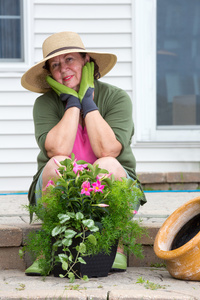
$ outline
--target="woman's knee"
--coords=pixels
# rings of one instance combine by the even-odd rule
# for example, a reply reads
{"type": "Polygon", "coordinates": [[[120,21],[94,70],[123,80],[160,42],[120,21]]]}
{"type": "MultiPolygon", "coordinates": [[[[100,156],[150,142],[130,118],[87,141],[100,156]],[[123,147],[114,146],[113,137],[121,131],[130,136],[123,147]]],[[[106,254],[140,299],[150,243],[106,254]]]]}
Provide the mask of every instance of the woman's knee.
{"type": "Polygon", "coordinates": [[[120,179],[122,177],[126,177],[126,173],[124,169],[117,159],[113,157],[103,157],[98,159],[97,159],[94,164],[98,164],[100,168],[108,170],[109,173],[112,173],[115,177],[115,179],[120,179]]]}
{"type": "Polygon", "coordinates": [[[51,158],[50,158],[46,165],[45,165],[42,176],[43,186],[43,188],[47,185],[48,181],[57,177],[56,171],[54,170],[58,169],[58,167],[55,162],[54,159],[55,159],[60,162],[61,161],[62,161],[70,157],[64,156],[55,156],[51,158]]]}

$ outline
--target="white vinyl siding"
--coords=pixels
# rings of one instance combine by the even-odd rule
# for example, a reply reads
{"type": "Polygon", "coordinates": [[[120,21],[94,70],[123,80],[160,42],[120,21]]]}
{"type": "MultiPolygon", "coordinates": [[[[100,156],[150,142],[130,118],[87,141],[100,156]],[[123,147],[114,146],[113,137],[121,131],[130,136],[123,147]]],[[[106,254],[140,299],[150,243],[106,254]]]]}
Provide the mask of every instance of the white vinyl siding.
{"type": "Polygon", "coordinates": [[[196,172],[200,171],[200,160],[199,141],[191,136],[186,132],[181,142],[172,139],[173,131],[161,132],[155,132],[156,115],[155,106],[155,72],[156,68],[155,51],[155,32],[156,0],[24,0],[24,29],[25,49],[24,53],[25,59],[24,63],[0,64],[0,192],[7,191],[27,191],[37,168],[36,159],[39,152],[34,136],[34,126],[32,116],[32,109],[35,100],[40,94],[30,92],[22,88],[20,83],[22,74],[33,65],[42,59],[42,43],[47,37],[56,32],[65,31],[76,31],[81,37],[86,48],[90,50],[115,53],[118,57],[117,65],[101,80],[120,87],[127,91],[133,101],[133,114],[135,126],[135,135],[133,141],[133,150],[137,163],[137,172],[168,172],[179,171],[196,172]],[[155,138],[157,133],[160,138],[155,138]]]}
{"type": "Polygon", "coordinates": [[[118,62],[115,67],[103,80],[107,82],[121,87],[127,91],[131,97],[132,87],[132,6],[131,0],[125,1],[114,0],[100,1],[84,1],[34,0],[26,1],[26,18],[25,31],[26,44],[25,55],[27,58],[26,65],[19,65],[11,66],[4,64],[0,64],[0,171],[0,191],[27,191],[37,168],[36,159],[39,151],[34,136],[34,126],[32,118],[32,109],[35,100],[40,94],[30,92],[22,88],[20,83],[22,74],[30,67],[42,59],[42,43],[48,36],[56,32],[65,31],[74,31],[79,33],[87,49],[105,52],[110,52],[115,53],[118,57],[118,62]]]}

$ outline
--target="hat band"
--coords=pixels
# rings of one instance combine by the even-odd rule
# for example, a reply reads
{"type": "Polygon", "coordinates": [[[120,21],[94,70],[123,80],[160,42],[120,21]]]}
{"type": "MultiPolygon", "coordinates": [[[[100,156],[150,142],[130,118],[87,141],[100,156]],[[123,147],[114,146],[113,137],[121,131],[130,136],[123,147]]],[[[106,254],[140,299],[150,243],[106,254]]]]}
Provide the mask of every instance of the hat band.
{"type": "Polygon", "coordinates": [[[47,57],[55,53],[60,51],[72,49],[76,49],[85,50],[85,48],[77,47],[61,47],[63,48],[59,48],[51,52],[47,55],[45,56],[47,57]]]}

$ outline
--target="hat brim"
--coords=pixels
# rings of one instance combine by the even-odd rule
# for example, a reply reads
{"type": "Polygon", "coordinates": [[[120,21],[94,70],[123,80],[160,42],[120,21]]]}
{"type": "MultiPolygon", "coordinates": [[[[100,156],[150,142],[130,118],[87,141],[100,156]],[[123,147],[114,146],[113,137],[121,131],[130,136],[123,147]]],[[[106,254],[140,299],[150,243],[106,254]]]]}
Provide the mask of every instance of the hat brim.
{"type": "MultiPolygon", "coordinates": [[[[28,90],[39,93],[45,93],[51,89],[51,88],[47,83],[45,79],[46,77],[49,73],[49,71],[43,68],[44,65],[47,60],[56,56],[69,53],[77,52],[77,49],[71,49],[69,50],[71,51],[67,50],[60,51],[49,56],[45,58],[32,67],[22,76],[21,81],[21,85],[28,90]]],[[[117,57],[115,54],[99,52],[95,52],[84,50],[79,50],[78,52],[88,53],[96,62],[99,67],[100,78],[104,76],[113,68],[117,61],[117,57]]]]}

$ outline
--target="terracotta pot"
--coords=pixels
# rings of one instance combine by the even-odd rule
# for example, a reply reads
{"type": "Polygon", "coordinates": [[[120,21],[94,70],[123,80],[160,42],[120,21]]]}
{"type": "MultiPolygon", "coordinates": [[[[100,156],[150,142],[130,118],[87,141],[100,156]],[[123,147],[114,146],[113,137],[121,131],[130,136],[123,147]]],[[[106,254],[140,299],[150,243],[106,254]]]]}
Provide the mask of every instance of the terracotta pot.
{"type": "Polygon", "coordinates": [[[165,261],[167,269],[172,276],[179,279],[190,280],[200,280],[200,211],[200,197],[197,197],[187,202],[172,213],[163,224],[158,233],[157,234],[154,244],[154,251],[157,256],[165,261]]]}

